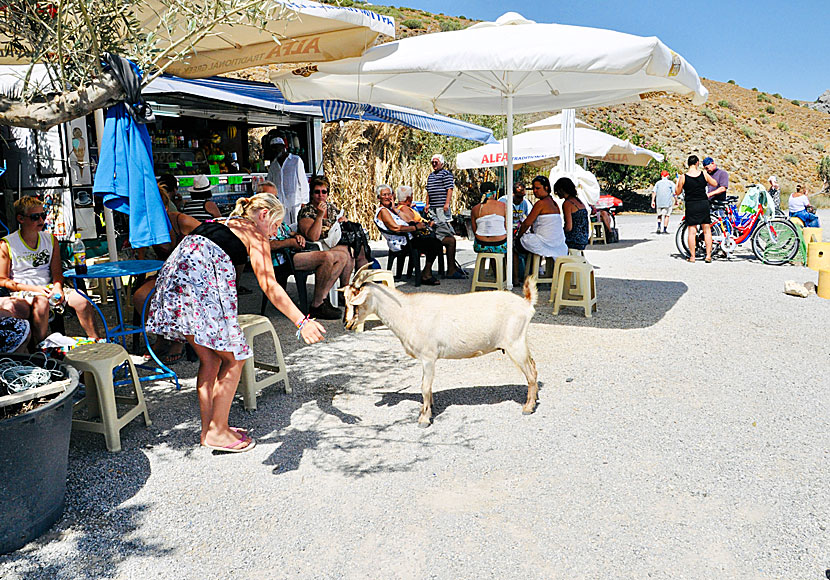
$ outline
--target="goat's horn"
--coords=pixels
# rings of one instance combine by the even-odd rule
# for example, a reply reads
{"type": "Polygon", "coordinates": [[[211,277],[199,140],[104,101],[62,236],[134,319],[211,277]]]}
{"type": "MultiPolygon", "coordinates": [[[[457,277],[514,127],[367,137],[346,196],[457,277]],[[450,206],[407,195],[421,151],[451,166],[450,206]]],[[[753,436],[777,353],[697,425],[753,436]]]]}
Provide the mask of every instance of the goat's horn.
{"type": "Polygon", "coordinates": [[[369,269],[370,264],[367,263],[355,272],[351,280],[351,285],[357,287],[361,285],[363,281],[363,279],[367,277],[366,271],[369,269]]]}

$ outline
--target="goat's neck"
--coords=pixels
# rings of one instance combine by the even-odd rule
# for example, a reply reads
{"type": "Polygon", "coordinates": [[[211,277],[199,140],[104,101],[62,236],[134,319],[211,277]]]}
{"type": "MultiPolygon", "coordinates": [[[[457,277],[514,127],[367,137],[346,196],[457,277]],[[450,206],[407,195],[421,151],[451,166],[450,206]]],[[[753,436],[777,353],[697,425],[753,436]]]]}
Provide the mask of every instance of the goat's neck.
{"type": "Polygon", "coordinates": [[[400,338],[408,326],[407,322],[409,315],[407,311],[408,303],[408,299],[407,295],[395,289],[386,286],[378,285],[372,286],[372,305],[374,312],[381,320],[394,334],[400,338]]]}

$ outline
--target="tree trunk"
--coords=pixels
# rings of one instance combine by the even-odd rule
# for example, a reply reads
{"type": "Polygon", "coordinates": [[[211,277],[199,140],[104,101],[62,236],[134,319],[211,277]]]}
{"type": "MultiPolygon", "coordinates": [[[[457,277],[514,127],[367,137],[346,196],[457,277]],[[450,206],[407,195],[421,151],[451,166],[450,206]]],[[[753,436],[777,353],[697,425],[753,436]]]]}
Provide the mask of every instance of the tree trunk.
{"type": "Polygon", "coordinates": [[[0,95],[0,124],[44,131],[58,124],[82,117],[100,108],[113,105],[124,98],[124,92],[116,79],[108,73],[88,86],[72,92],[59,94],[48,101],[27,103],[0,95]]]}

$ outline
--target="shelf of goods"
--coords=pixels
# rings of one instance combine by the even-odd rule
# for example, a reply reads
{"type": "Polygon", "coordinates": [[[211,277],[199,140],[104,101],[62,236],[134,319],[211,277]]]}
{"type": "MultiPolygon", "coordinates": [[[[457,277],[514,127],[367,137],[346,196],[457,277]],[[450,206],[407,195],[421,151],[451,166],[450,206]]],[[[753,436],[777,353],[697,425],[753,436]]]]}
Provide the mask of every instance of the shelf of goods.
{"type": "MultiPolygon", "coordinates": [[[[235,206],[237,199],[253,195],[256,185],[261,182],[266,180],[267,173],[256,173],[246,174],[220,174],[208,176],[209,182],[215,186],[212,192],[212,200],[219,208],[223,215],[228,215],[235,206]]],[[[191,199],[189,188],[193,185],[194,175],[178,175],[179,192],[185,200],[191,199]]]]}

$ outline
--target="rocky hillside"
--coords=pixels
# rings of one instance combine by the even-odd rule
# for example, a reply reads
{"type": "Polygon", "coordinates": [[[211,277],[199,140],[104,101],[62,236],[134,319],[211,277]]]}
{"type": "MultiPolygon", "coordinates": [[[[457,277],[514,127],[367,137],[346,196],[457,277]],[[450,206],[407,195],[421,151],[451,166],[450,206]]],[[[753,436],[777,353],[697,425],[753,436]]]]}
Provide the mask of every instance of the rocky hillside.
{"type": "Polygon", "coordinates": [[[586,110],[579,114],[589,122],[596,122],[605,117],[629,127],[629,131],[646,135],[649,141],[660,143],[667,151],[670,159],[678,169],[684,168],[687,155],[712,156],[718,164],[729,172],[732,182],[739,190],[752,183],[764,183],[771,174],[777,175],[785,193],[792,191],[796,183],[804,183],[812,192],[822,186],[817,174],[817,165],[822,157],[830,154],[830,114],[808,108],[796,101],[727,83],[704,79],[704,85],[711,91],[708,102],[700,106],[693,105],[688,99],[679,97],[659,97],[652,101],[615,107],[586,110]]]}

